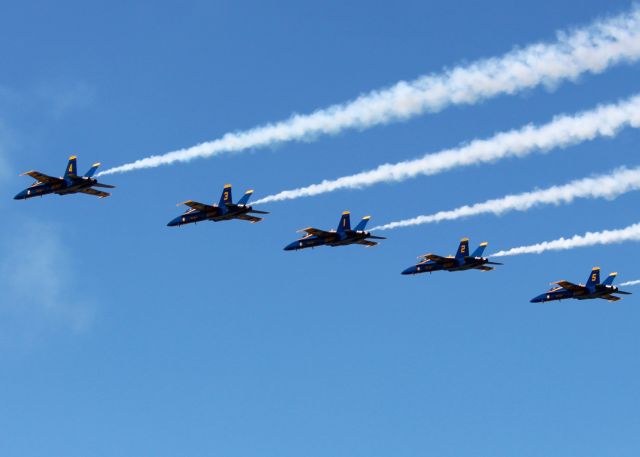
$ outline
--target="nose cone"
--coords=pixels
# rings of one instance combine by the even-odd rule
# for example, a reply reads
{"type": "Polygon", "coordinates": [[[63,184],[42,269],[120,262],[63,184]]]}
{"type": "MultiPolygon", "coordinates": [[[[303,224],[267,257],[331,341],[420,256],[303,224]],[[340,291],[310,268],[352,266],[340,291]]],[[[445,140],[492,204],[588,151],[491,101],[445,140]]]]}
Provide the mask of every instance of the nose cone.
{"type": "Polygon", "coordinates": [[[294,242],[293,242],[284,247],[285,252],[286,251],[290,251],[299,249],[299,243],[300,242],[296,241],[294,242]]]}
{"type": "Polygon", "coordinates": [[[402,274],[405,275],[415,274],[418,272],[417,267],[416,265],[409,267],[402,271],[402,274]]]}
{"type": "Polygon", "coordinates": [[[170,222],[166,225],[171,227],[174,226],[178,226],[180,225],[182,221],[181,216],[179,216],[170,221],[170,222]]]}
{"type": "Polygon", "coordinates": [[[542,295],[539,295],[530,300],[531,303],[537,303],[544,302],[546,297],[546,295],[544,294],[540,294],[542,295]]]}
{"type": "Polygon", "coordinates": [[[14,196],[14,199],[18,200],[22,199],[26,199],[28,194],[27,195],[28,190],[25,189],[14,196]]]}

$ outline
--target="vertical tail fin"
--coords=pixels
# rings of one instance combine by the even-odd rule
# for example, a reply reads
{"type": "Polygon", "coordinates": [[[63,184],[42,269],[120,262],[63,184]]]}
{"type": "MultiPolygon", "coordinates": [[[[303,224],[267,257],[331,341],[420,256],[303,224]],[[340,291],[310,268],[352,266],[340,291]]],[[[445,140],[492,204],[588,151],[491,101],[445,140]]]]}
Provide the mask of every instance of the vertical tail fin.
{"type": "Polygon", "coordinates": [[[219,201],[219,206],[227,205],[231,205],[232,203],[232,187],[230,184],[226,184],[228,185],[225,185],[219,201]]]}
{"type": "Polygon", "coordinates": [[[463,258],[469,255],[468,253],[469,251],[469,239],[467,238],[463,238],[460,243],[455,258],[458,259],[463,258]]]}
{"type": "Polygon", "coordinates": [[[243,206],[247,205],[248,202],[251,196],[252,196],[253,190],[248,190],[241,198],[237,203],[238,205],[243,206]]]}
{"type": "Polygon", "coordinates": [[[362,219],[357,225],[354,229],[356,231],[364,231],[367,224],[371,217],[372,216],[366,216],[362,218],[362,219]]]}
{"type": "Polygon", "coordinates": [[[482,257],[483,254],[488,244],[488,242],[484,242],[479,245],[479,247],[470,255],[473,257],[482,257]]]}
{"type": "Polygon", "coordinates": [[[595,285],[600,284],[600,268],[598,267],[594,267],[591,272],[588,280],[586,284],[587,287],[595,285]]]}
{"type": "Polygon", "coordinates": [[[64,177],[73,176],[77,176],[77,157],[72,155],[69,159],[67,167],[65,171],[64,177]]]}
{"type": "Polygon", "coordinates": [[[612,272],[602,283],[604,285],[612,285],[617,275],[617,273],[616,272],[612,272]]]}
{"type": "Polygon", "coordinates": [[[340,233],[349,230],[351,230],[350,221],[350,211],[346,211],[342,213],[342,218],[341,216],[340,222],[337,228],[337,232],[340,233]]]}
{"type": "Polygon", "coordinates": [[[92,165],[92,166],[86,173],[84,176],[90,178],[94,175],[96,171],[101,164],[100,163],[96,163],[92,165]]]}

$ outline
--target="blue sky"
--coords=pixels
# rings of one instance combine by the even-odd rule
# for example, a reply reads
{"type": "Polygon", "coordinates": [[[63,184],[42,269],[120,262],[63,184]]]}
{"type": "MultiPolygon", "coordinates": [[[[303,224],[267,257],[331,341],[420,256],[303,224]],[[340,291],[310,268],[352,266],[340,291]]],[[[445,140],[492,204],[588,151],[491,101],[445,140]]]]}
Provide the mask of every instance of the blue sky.
{"type": "Polygon", "coordinates": [[[463,235],[499,250],[594,230],[620,228],[635,223],[640,196],[632,192],[613,200],[585,200],[563,206],[393,230],[379,247],[283,252],[301,227],[334,228],[343,209],[358,217],[371,213],[375,225],[560,183],[623,166],[639,166],[636,128],[549,154],[464,168],[428,177],[261,206],[272,212],[262,224],[210,223],[173,229],[164,225],[181,211],[175,204],[184,200],[217,201],[223,184],[233,183],[235,196],[252,187],[258,197],[414,157],[499,132],[626,98],[637,91],[639,65],[623,65],[550,88],[542,87],[367,130],[102,178],[116,187],[111,198],[100,200],[82,196],[14,201],[10,197],[31,183],[18,173],[33,169],[59,176],[69,155],[77,153],[81,172],[96,160],[111,167],[351,99],[365,92],[540,41],[553,41],[556,31],[629,9],[630,2],[422,2],[278,2],[221,1],[168,3],[5,2],[0,8],[0,185],[5,223],[0,225],[0,399],[0,454],[25,456],[206,455],[247,456],[478,456],[636,456],[640,450],[638,309],[635,294],[619,302],[566,302],[533,305],[527,301],[554,280],[584,281],[592,265],[619,272],[619,281],[639,279],[635,243],[508,257],[497,271],[403,277],[398,273],[426,251],[450,255],[463,235]]]}

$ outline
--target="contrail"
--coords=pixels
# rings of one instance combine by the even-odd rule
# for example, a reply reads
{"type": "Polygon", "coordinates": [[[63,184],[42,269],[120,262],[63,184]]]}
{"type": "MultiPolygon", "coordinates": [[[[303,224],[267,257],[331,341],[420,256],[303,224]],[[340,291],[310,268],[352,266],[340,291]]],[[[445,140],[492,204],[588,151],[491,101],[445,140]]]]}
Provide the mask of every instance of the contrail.
{"type": "Polygon", "coordinates": [[[500,251],[492,255],[494,257],[511,256],[525,254],[539,254],[547,251],[562,250],[567,250],[579,247],[620,243],[627,241],[640,241],[640,222],[622,229],[612,230],[607,230],[599,232],[588,232],[583,235],[576,235],[570,238],[561,238],[532,245],[518,247],[507,250],[500,251]]]}
{"type": "Polygon", "coordinates": [[[620,284],[620,286],[632,286],[640,284],[640,280],[635,280],[626,282],[620,284]]]}
{"type": "Polygon", "coordinates": [[[575,198],[602,198],[613,199],[620,195],[631,191],[640,190],[640,168],[628,169],[623,168],[606,175],[575,180],[566,184],[518,194],[508,195],[504,197],[470,205],[465,205],[452,210],[442,211],[428,215],[422,215],[412,218],[394,222],[372,228],[371,230],[386,230],[456,219],[488,213],[498,215],[511,211],[526,211],[536,206],[548,204],[558,205],[571,203],[575,198]]]}
{"type": "Polygon", "coordinates": [[[475,164],[492,162],[507,157],[523,157],[534,152],[545,152],[555,148],[568,146],[599,137],[614,137],[622,127],[630,126],[635,128],[640,127],[640,94],[614,104],[602,105],[592,110],[570,115],[557,116],[549,123],[539,126],[529,124],[519,129],[499,133],[488,139],[478,139],[456,148],[448,149],[416,159],[392,164],[384,164],[374,169],[292,190],[286,190],[259,200],[256,204],[312,196],[347,188],[361,188],[384,182],[401,181],[421,175],[433,175],[454,168],[475,164]]]}
{"type": "Polygon", "coordinates": [[[611,66],[626,62],[634,62],[640,58],[640,7],[635,6],[628,12],[597,21],[585,27],[557,33],[556,41],[549,43],[538,43],[509,52],[499,57],[483,59],[465,66],[459,66],[423,76],[411,81],[401,81],[388,88],[369,92],[343,104],[338,104],[304,115],[294,115],[286,120],[256,127],[249,130],[228,133],[216,140],[202,143],[192,147],[145,158],[104,171],[102,175],[148,168],[217,155],[224,152],[237,152],[252,148],[269,146],[284,142],[308,140],[324,135],[336,134],[347,129],[363,129],[412,117],[427,112],[436,112],[450,105],[472,104],[502,94],[513,94],[542,84],[552,86],[564,80],[575,80],[584,73],[601,73],[611,66]]]}

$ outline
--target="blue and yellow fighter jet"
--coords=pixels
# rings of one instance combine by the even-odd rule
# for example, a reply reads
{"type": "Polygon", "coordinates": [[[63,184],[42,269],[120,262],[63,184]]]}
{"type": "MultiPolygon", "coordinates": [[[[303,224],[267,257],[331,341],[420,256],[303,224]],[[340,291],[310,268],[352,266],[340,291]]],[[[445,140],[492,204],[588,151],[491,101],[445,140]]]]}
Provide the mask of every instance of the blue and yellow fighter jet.
{"type": "Polygon", "coordinates": [[[235,205],[232,200],[232,185],[225,185],[218,205],[209,205],[189,200],[179,204],[183,204],[190,207],[186,212],[172,220],[166,225],[171,226],[177,226],[209,220],[216,222],[235,219],[239,219],[249,221],[253,223],[258,222],[263,220],[263,218],[253,216],[248,213],[263,214],[269,214],[268,212],[256,210],[247,204],[254,190],[247,191],[239,201],[235,205]]]}
{"type": "Polygon", "coordinates": [[[386,238],[373,235],[365,230],[366,225],[370,219],[370,216],[364,217],[353,230],[351,229],[350,218],[350,213],[346,211],[343,213],[338,226],[336,230],[326,231],[314,228],[304,228],[298,232],[306,232],[305,236],[287,245],[283,250],[296,250],[308,248],[312,248],[317,246],[326,245],[333,247],[354,244],[360,244],[369,247],[379,244],[369,239],[376,239],[381,240],[386,238]]]}
{"type": "Polygon", "coordinates": [[[551,284],[556,286],[545,293],[538,295],[529,301],[535,303],[566,299],[572,298],[580,300],[601,298],[610,301],[617,301],[622,299],[612,294],[623,294],[628,295],[632,293],[623,291],[612,285],[617,273],[612,273],[600,284],[600,267],[594,267],[591,272],[588,280],[585,285],[579,284],[575,284],[565,280],[555,282],[551,284]]]}
{"type": "Polygon", "coordinates": [[[96,196],[100,198],[105,198],[112,194],[94,189],[94,187],[110,188],[114,188],[115,186],[99,183],[93,176],[101,163],[94,163],[84,176],[78,176],[77,171],[77,156],[70,156],[68,164],[64,176],[59,178],[52,177],[37,171],[28,171],[20,176],[28,175],[37,180],[32,186],[18,193],[14,198],[18,200],[27,199],[54,193],[60,195],[65,195],[78,193],[82,193],[96,196]]]}
{"type": "Polygon", "coordinates": [[[470,255],[468,254],[469,250],[469,242],[468,238],[463,238],[460,243],[459,247],[455,256],[442,257],[434,254],[426,254],[418,257],[421,262],[402,271],[402,274],[406,275],[445,270],[450,272],[477,269],[483,271],[489,271],[495,269],[487,265],[503,265],[500,263],[492,262],[487,258],[481,257],[488,243],[486,242],[481,243],[477,249],[470,255]]]}

